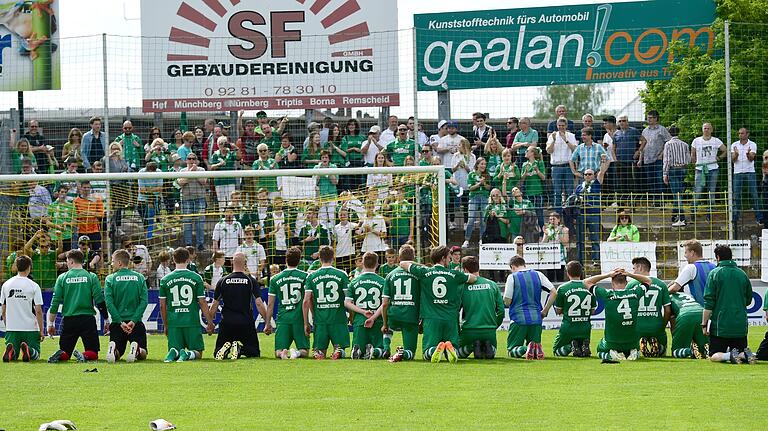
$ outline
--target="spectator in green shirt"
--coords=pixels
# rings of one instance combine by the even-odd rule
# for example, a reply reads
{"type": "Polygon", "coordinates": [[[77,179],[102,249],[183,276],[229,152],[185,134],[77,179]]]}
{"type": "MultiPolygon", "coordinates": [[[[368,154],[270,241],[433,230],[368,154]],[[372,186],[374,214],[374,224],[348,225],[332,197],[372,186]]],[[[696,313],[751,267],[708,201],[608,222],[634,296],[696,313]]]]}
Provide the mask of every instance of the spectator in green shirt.
{"type": "Polygon", "coordinates": [[[484,215],[486,222],[486,230],[483,239],[483,243],[507,243],[509,240],[509,223],[508,208],[506,200],[499,189],[495,188],[491,190],[489,202],[484,211],[484,215]]]}
{"type": "Polygon", "coordinates": [[[63,183],[55,193],[56,200],[48,208],[48,213],[47,226],[50,230],[51,239],[55,241],[60,238],[67,242],[68,246],[76,246],[72,243],[75,212],[74,203],[66,201],[69,193],[69,185],[63,183]]]}
{"type": "Polygon", "coordinates": [[[525,154],[526,160],[521,170],[521,178],[525,192],[525,196],[534,206],[536,212],[538,225],[540,228],[544,223],[543,204],[544,206],[543,196],[544,190],[543,183],[546,179],[546,171],[544,163],[541,159],[541,150],[537,147],[528,147],[525,154]]]}
{"type": "Polygon", "coordinates": [[[327,148],[330,152],[330,162],[338,167],[347,167],[347,154],[341,147],[341,141],[342,139],[340,125],[334,123],[329,130],[329,134],[327,148]]]}
{"type": "Polygon", "coordinates": [[[386,153],[391,159],[394,166],[404,166],[404,161],[407,156],[415,154],[416,145],[414,141],[407,138],[408,130],[406,125],[400,124],[397,129],[397,135],[394,141],[388,144],[386,148],[386,153]]]}
{"type": "Polygon", "coordinates": [[[321,138],[319,132],[312,132],[308,139],[308,145],[304,149],[301,158],[302,163],[304,168],[312,168],[316,166],[320,161],[321,142],[321,138]]]}
{"type": "MultiPolygon", "coordinates": [[[[366,136],[362,135],[360,131],[360,124],[355,118],[348,120],[346,134],[342,137],[341,144],[341,150],[346,153],[347,167],[355,168],[356,167],[363,167],[364,163],[362,149],[363,142],[366,140],[366,136]]],[[[340,178],[342,190],[351,190],[356,189],[364,183],[365,177],[361,175],[347,175],[340,178]]]]}
{"type": "Polygon", "coordinates": [[[504,148],[496,137],[495,131],[491,128],[491,136],[485,145],[484,152],[484,156],[486,159],[488,167],[487,169],[491,177],[495,177],[502,162],[502,155],[504,148]]]}
{"type": "MultiPolygon", "coordinates": [[[[274,159],[270,157],[270,150],[267,144],[261,142],[257,147],[258,157],[253,163],[251,168],[254,170],[274,170],[279,169],[279,165],[274,159]]],[[[262,188],[267,190],[271,199],[279,196],[278,183],[278,177],[256,177],[254,183],[257,191],[262,188]]]]}
{"type": "Polygon", "coordinates": [[[473,233],[475,221],[480,219],[480,238],[482,238],[485,232],[485,220],[482,214],[488,202],[489,193],[492,186],[491,182],[491,178],[487,171],[487,162],[483,157],[476,161],[474,170],[469,174],[467,182],[469,191],[468,220],[467,226],[465,230],[465,239],[462,248],[469,247],[469,241],[473,233]]]}
{"type": "Polygon", "coordinates": [[[129,121],[125,121],[123,124],[123,133],[114,140],[122,144],[124,158],[130,169],[137,171],[141,166],[141,161],[144,157],[145,151],[140,137],[133,133],[133,124],[129,121]]]}
{"type": "MultiPolygon", "coordinates": [[[[338,176],[334,175],[318,175],[314,177],[317,185],[316,187],[320,201],[319,206],[319,216],[321,223],[325,229],[331,231],[335,223],[335,217],[336,201],[338,197],[337,185],[338,183],[338,176]]],[[[334,168],[338,167],[330,162],[330,154],[329,150],[325,149],[320,152],[320,162],[314,169],[320,169],[334,168]]]]}
{"type": "Polygon", "coordinates": [[[53,289],[57,276],[57,256],[63,252],[63,243],[61,237],[58,238],[56,250],[51,249],[51,238],[44,230],[38,230],[29,241],[25,244],[24,253],[32,259],[32,278],[44,289],[53,289]],[[37,242],[38,248],[33,250],[34,243],[37,242]]]}
{"type": "Polygon", "coordinates": [[[632,224],[631,217],[629,213],[623,210],[618,212],[616,225],[611,231],[607,241],[612,242],[640,242],[640,236],[638,228],[632,224]]]}

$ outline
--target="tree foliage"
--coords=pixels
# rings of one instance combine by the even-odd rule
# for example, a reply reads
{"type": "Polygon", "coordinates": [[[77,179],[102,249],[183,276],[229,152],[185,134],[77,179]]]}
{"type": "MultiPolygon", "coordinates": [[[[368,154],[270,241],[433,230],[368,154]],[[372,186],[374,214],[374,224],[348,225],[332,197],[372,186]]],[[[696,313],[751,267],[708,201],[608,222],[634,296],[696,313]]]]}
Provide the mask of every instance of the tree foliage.
{"type": "Polygon", "coordinates": [[[571,85],[558,85],[543,87],[539,96],[534,102],[535,118],[552,118],[556,107],[561,104],[566,106],[569,112],[574,113],[591,113],[594,115],[598,115],[604,103],[610,94],[612,90],[609,85],[601,84],[575,84],[571,85]]]}
{"type": "Polygon", "coordinates": [[[662,124],[676,123],[681,128],[681,139],[691,142],[694,137],[700,135],[702,122],[711,122],[717,135],[725,142],[726,138],[725,44],[724,22],[730,21],[729,41],[730,53],[732,140],[737,139],[737,130],[743,126],[751,130],[751,138],[762,148],[768,135],[768,117],[765,113],[768,108],[768,43],[768,0],[717,0],[717,18],[713,26],[716,37],[714,55],[709,55],[697,47],[692,48],[680,41],[669,48],[675,52],[675,62],[670,66],[674,74],[672,80],[647,82],[647,89],[641,92],[641,99],[648,109],[659,110],[662,124]]]}

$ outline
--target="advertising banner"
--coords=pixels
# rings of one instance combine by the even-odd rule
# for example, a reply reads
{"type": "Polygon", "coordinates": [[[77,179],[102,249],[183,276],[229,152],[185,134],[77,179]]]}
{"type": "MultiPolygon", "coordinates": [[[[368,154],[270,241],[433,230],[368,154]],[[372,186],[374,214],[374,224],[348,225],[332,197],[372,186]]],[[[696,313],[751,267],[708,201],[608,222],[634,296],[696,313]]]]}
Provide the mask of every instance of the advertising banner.
{"type": "Polygon", "coordinates": [[[628,81],[663,80],[672,77],[668,66],[674,59],[668,48],[677,41],[712,52],[716,36],[710,27],[715,18],[715,5],[713,0],[657,0],[652,1],[575,5],[533,8],[467,11],[415,15],[418,89],[422,91],[628,81]]]}
{"type": "Polygon", "coordinates": [[[277,110],[377,106],[399,105],[397,7],[396,0],[317,1],[311,2],[284,0],[265,2],[249,2],[214,0],[141,0],[143,108],[144,112],[185,111],[277,110]]]}
{"type": "Polygon", "coordinates": [[[650,276],[657,277],[656,258],[656,242],[600,242],[600,254],[601,272],[606,273],[611,271],[616,268],[623,268],[632,273],[632,259],[639,257],[645,257],[650,261],[651,265],[650,276]]]}
{"type": "MultiPolygon", "coordinates": [[[[731,249],[734,261],[736,262],[737,266],[744,267],[750,266],[751,256],[751,242],[748,238],[747,240],[698,240],[702,247],[703,255],[703,259],[716,264],[714,249],[719,245],[728,245],[731,249]]],[[[681,268],[687,264],[684,254],[684,241],[678,241],[677,248],[677,253],[678,265],[681,268]]],[[[764,253],[762,256],[766,256],[764,253]]]]}
{"type": "Polygon", "coordinates": [[[59,52],[60,54],[58,19],[59,15],[58,11],[59,1],[17,1],[1,0],[0,5],[0,91],[57,90],[61,88],[59,52]]]}

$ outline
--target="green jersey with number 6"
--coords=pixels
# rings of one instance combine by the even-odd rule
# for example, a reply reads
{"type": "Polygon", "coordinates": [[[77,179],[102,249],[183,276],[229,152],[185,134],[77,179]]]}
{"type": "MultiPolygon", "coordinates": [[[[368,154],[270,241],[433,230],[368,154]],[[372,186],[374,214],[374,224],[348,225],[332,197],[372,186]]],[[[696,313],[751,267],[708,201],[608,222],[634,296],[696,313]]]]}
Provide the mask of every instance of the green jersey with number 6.
{"type": "Polygon", "coordinates": [[[305,289],[312,292],[314,297],[313,318],[315,324],[342,324],[347,322],[347,317],[344,305],[345,294],[348,284],[348,277],[345,272],[333,267],[322,267],[306,277],[305,289]]]}
{"type": "Polygon", "coordinates": [[[388,319],[406,323],[418,324],[419,318],[420,287],[418,279],[412,274],[398,267],[387,275],[382,297],[389,298],[389,306],[387,310],[388,319]]]}
{"type": "Polygon", "coordinates": [[[563,284],[558,288],[554,306],[557,310],[562,310],[562,321],[561,332],[576,333],[591,333],[591,325],[590,321],[593,309],[597,308],[597,299],[585,287],[583,281],[577,280],[573,280],[563,284]]]}
{"type": "MultiPolygon", "coordinates": [[[[381,304],[382,293],[384,289],[385,279],[377,274],[370,272],[365,272],[350,282],[346,292],[345,300],[348,299],[352,300],[354,304],[364,310],[368,310],[375,312],[381,304]]],[[[362,326],[367,319],[364,315],[356,314],[353,322],[355,326],[362,326]]],[[[380,317],[377,321],[383,320],[380,317]]]]}
{"type": "Polygon", "coordinates": [[[636,328],[637,312],[640,300],[644,295],[645,290],[644,285],[639,284],[630,289],[619,290],[607,289],[600,287],[596,287],[595,293],[598,298],[602,298],[605,302],[605,326],[604,337],[607,343],[626,344],[638,342],[636,328]]]}
{"type": "Polygon", "coordinates": [[[468,280],[468,274],[447,268],[438,264],[430,267],[414,264],[409,267],[409,272],[417,277],[420,281],[420,314],[422,318],[427,319],[458,321],[459,311],[463,289],[468,280]]]}
{"type": "Polygon", "coordinates": [[[276,297],[278,306],[277,323],[303,323],[302,303],[304,295],[304,284],[307,277],[307,273],[298,269],[286,269],[270,279],[268,295],[276,297]]]}
{"type": "MultiPolygon", "coordinates": [[[[668,289],[665,283],[657,278],[651,277],[652,283],[646,290],[644,296],[640,298],[637,317],[637,328],[638,334],[644,335],[649,334],[655,334],[664,330],[665,326],[664,318],[664,307],[670,304],[670,297],[668,289]]],[[[627,289],[633,288],[641,283],[636,280],[632,280],[627,284],[627,289]]]]}
{"type": "Polygon", "coordinates": [[[198,274],[187,269],[176,269],[164,277],[160,280],[159,294],[159,298],[166,299],[167,317],[166,327],[198,327],[201,325],[199,316],[200,310],[198,298],[205,298],[205,287],[202,277],[198,274]]]}

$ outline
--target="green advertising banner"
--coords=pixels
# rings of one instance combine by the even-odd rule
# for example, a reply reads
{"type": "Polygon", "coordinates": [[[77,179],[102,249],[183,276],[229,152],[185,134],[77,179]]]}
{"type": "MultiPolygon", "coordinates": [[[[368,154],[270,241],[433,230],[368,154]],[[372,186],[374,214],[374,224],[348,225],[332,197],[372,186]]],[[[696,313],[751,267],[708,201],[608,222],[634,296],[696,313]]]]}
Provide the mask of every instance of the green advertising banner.
{"type": "Polygon", "coordinates": [[[715,18],[714,0],[665,0],[655,1],[595,4],[534,8],[474,11],[414,15],[416,32],[418,87],[420,91],[545,85],[670,79],[671,75],[668,66],[674,59],[668,48],[675,41],[701,47],[709,52],[713,50],[715,35],[710,27],[715,18]]]}

